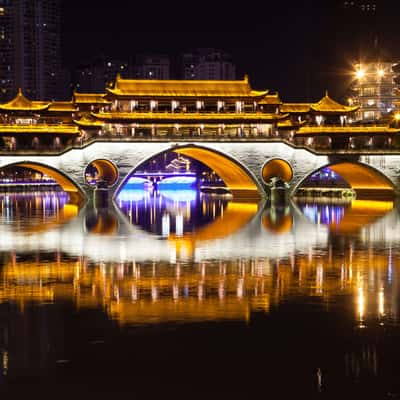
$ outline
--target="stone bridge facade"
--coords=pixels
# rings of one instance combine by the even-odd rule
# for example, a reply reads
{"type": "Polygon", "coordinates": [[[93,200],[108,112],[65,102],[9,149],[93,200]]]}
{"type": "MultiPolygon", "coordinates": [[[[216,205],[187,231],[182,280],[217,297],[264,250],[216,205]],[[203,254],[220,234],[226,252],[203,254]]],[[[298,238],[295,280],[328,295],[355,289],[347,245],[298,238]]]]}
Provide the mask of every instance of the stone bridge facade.
{"type": "MultiPolygon", "coordinates": [[[[139,169],[142,164],[156,155],[172,150],[193,156],[199,155],[198,159],[211,167],[215,166],[221,170],[220,176],[224,180],[224,174],[237,168],[253,181],[262,198],[267,195],[266,184],[263,179],[263,168],[270,160],[279,159],[284,161],[292,168],[292,178],[289,183],[291,194],[295,191],[299,184],[308,176],[324,166],[334,163],[346,163],[355,164],[370,171],[378,180],[382,178],[393,185],[396,191],[400,188],[399,180],[400,172],[400,154],[361,155],[349,154],[338,154],[334,155],[318,154],[305,149],[291,146],[284,142],[253,142],[249,141],[243,142],[186,142],[173,143],[165,141],[152,142],[95,142],[84,148],[69,150],[61,155],[6,155],[0,157],[0,168],[15,164],[33,167],[37,165],[44,166],[50,170],[57,172],[72,182],[90,199],[93,194],[93,188],[85,182],[84,171],[91,162],[98,159],[107,160],[116,166],[118,173],[117,179],[110,191],[111,195],[117,193],[124,181],[135,169],[139,169]],[[213,155],[217,156],[212,163],[213,155]]],[[[226,176],[230,179],[234,179],[234,175],[226,176]]]]}

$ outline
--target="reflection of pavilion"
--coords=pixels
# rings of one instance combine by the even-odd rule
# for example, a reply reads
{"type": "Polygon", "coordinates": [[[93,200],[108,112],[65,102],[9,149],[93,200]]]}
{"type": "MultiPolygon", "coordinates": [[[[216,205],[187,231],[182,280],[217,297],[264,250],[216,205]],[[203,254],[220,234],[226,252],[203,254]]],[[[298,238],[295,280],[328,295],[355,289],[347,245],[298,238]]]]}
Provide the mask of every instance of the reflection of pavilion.
{"type": "Polygon", "coordinates": [[[299,254],[285,259],[267,258],[253,258],[237,260],[198,262],[192,264],[148,263],[102,263],[90,264],[83,258],[72,258],[66,261],[59,253],[53,261],[19,261],[14,258],[5,265],[0,276],[0,302],[15,302],[23,310],[25,305],[31,302],[73,302],[77,308],[94,308],[106,310],[110,317],[124,324],[143,324],[185,320],[187,322],[225,319],[249,320],[251,312],[268,312],[271,304],[277,305],[283,300],[300,295],[318,297],[325,302],[345,294],[356,299],[355,319],[366,321],[367,315],[369,319],[397,318],[397,293],[400,263],[391,250],[356,249],[351,243],[342,253],[310,254],[299,254]]]}

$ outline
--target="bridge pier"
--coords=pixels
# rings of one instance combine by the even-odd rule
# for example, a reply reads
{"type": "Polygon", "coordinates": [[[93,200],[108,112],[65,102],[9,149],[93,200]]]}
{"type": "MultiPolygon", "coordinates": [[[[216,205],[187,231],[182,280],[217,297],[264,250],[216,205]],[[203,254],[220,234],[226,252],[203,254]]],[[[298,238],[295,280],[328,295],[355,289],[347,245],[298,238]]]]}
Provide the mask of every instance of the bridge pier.
{"type": "Polygon", "coordinates": [[[93,192],[93,204],[95,208],[108,208],[110,203],[110,193],[108,188],[96,187],[93,192]]]}

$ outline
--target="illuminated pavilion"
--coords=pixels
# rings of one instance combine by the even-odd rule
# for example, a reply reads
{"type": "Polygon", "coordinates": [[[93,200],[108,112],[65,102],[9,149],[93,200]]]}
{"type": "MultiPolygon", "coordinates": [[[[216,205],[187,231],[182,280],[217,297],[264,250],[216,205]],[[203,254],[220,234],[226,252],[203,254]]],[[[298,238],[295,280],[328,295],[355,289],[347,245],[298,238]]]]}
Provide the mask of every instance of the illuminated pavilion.
{"type": "Polygon", "coordinates": [[[72,122],[71,116],[76,110],[75,105],[71,102],[58,102],[32,101],[26,98],[20,89],[17,96],[12,100],[7,103],[0,104],[0,138],[3,140],[2,147],[11,151],[22,149],[37,150],[44,148],[61,149],[71,144],[74,137],[80,136],[80,131],[78,126],[72,122]]]}
{"type": "Polygon", "coordinates": [[[94,140],[119,140],[123,138],[135,140],[145,140],[149,138],[164,140],[176,139],[209,140],[283,139],[294,144],[320,149],[388,147],[392,139],[400,130],[389,126],[355,126],[351,122],[359,107],[342,105],[326,95],[318,103],[284,103],[278,94],[265,90],[253,90],[246,75],[242,80],[211,81],[203,80],[150,80],[122,79],[118,74],[114,83],[105,89],[105,93],[84,93],[74,92],[70,101],[34,101],[26,98],[21,91],[8,103],[0,104],[0,146],[3,151],[43,151],[58,152],[73,146],[79,146],[94,140]]]}

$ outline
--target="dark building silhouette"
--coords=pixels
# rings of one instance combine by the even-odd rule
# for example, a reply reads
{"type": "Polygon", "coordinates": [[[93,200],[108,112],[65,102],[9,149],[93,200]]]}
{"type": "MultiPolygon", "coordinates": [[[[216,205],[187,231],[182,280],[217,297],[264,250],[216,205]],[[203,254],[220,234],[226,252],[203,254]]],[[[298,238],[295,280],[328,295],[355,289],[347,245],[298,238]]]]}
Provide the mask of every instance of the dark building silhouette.
{"type": "Polygon", "coordinates": [[[52,100],[65,97],[64,89],[67,85],[62,81],[60,43],[60,0],[0,0],[0,48],[1,98],[6,99],[12,98],[20,87],[28,97],[52,100]]]}
{"type": "Polygon", "coordinates": [[[171,79],[170,63],[170,57],[166,55],[148,54],[138,54],[136,58],[135,64],[133,68],[133,72],[132,76],[138,79],[171,79]]]}
{"type": "Polygon", "coordinates": [[[102,92],[107,85],[115,80],[117,74],[124,76],[129,75],[129,63],[124,60],[117,59],[110,57],[103,56],[90,63],[78,66],[73,73],[73,79],[76,90],[83,92],[87,92],[91,93],[102,92]]]}
{"type": "Polygon", "coordinates": [[[235,66],[230,55],[222,50],[210,48],[202,48],[181,54],[181,79],[198,80],[235,80],[235,66]]]}

